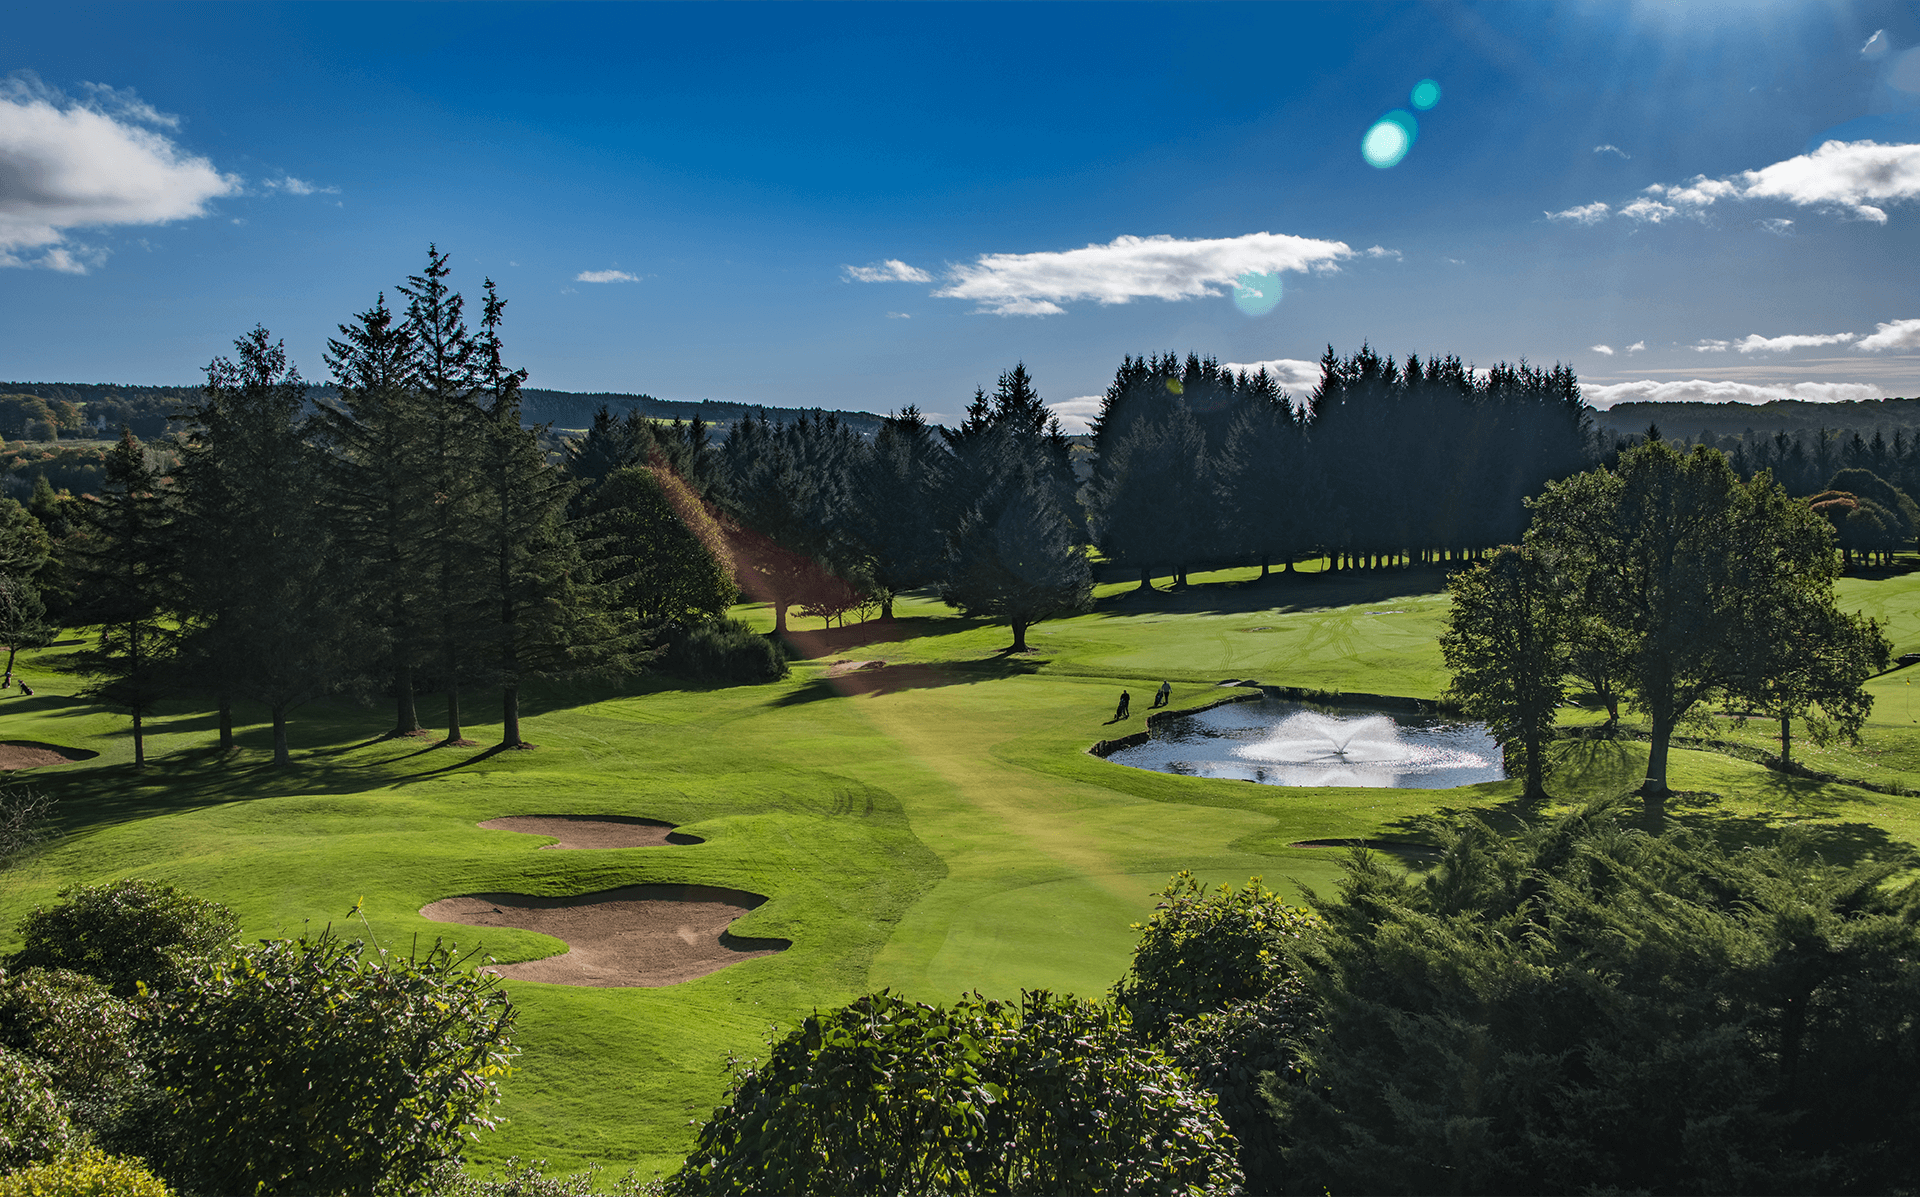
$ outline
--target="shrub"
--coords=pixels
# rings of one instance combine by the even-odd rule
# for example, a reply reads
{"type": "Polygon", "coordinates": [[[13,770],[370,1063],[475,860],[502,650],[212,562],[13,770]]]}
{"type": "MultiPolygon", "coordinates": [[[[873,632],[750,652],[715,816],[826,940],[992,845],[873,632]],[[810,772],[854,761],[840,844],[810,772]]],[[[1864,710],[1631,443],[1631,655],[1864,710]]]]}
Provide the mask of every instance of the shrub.
{"type": "MultiPolygon", "coordinates": [[[[11,785],[0,789],[0,869],[7,868],[56,837],[58,833],[55,817],[55,805],[51,797],[24,785],[11,785]]],[[[0,576],[0,588],[8,585],[8,580],[0,576]]]]}
{"type": "Polygon", "coordinates": [[[741,620],[717,619],[673,630],[669,634],[662,667],[674,674],[699,680],[750,683],[778,680],[786,675],[789,667],[785,648],[777,639],[759,634],[741,620]]]}
{"type": "Polygon", "coordinates": [[[1276,1077],[1296,1078],[1300,1068],[1295,1045],[1311,1028],[1314,1012],[1313,998],[1302,978],[1292,975],[1259,998],[1232,1003],[1223,1010],[1203,1014],[1170,1025],[1168,1053],[1195,1081],[1217,1097],[1219,1114],[1239,1145],[1239,1160],[1248,1193],[1279,1193],[1291,1190],[1271,1107],[1263,1090],[1276,1077]]]}
{"type": "Polygon", "coordinates": [[[1254,878],[1238,891],[1225,885],[1210,893],[1186,870],[1173,877],[1146,923],[1133,925],[1141,932],[1130,968],[1113,989],[1116,1001],[1128,1010],[1139,1033],[1156,1040],[1164,1035],[1170,1023],[1226,1008],[1231,1003],[1260,999],[1295,974],[1288,951],[1317,929],[1319,919],[1310,911],[1288,907],[1254,878]]]}
{"type": "Polygon", "coordinates": [[[72,971],[34,968],[13,974],[0,969],[0,1046],[35,1060],[47,1069],[61,1093],[70,1099],[92,1097],[118,1086],[141,1070],[134,1044],[135,1017],[132,1004],[111,994],[98,980],[72,971]]]}
{"type": "Polygon", "coordinates": [[[101,980],[120,996],[132,996],[141,982],[155,989],[173,989],[190,980],[202,959],[232,937],[239,925],[227,907],[183,893],[170,886],[136,878],[99,885],[79,885],[60,891],[63,905],[34,909],[18,926],[25,946],[8,961],[10,967],[69,969],[101,980]]]}
{"type": "Polygon", "coordinates": [[[1198,1089],[1162,1055],[1131,1037],[1124,1013],[1114,1007],[1030,991],[1018,1005],[971,996],[949,1009],[905,1001],[882,992],[827,1013],[816,1012],[772,1048],[770,1061],[756,1068],[735,1068],[732,1098],[700,1130],[696,1147],[667,1189],[686,1194],[828,1193],[947,1194],[1027,1192],[1136,1193],[1238,1192],[1240,1176],[1212,1096],[1198,1089]]]}
{"type": "Polygon", "coordinates": [[[1603,803],[1507,839],[1472,817],[1445,830],[1443,855],[1427,878],[1414,880],[1366,853],[1350,862],[1338,899],[1315,900],[1328,923],[1314,980],[1323,1024],[1304,1044],[1302,1075],[1275,1083],[1289,1161],[1301,1190],[1393,1192],[1889,1192],[1920,1188],[1920,1018],[1920,888],[1890,886],[1902,864],[1833,867],[1795,841],[1733,851],[1685,830],[1650,836],[1621,823],[1622,807],[1603,803]]]}
{"type": "Polygon", "coordinates": [[[449,1157],[468,1127],[491,1128],[498,1081],[507,1071],[514,1010],[492,976],[475,973],[437,940],[432,949],[400,957],[342,940],[329,929],[319,935],[236,949],[211,964],[196,986],[152,998],[148,1016],[157,1042],[153,1068],[164,1093],[168,1137],[164,1172],[184,1189],[216,1193],[359,1194],[406,1191],[426,1178],[436,1161],[449,1157]]]}
{"type": "Polygon", "coordinates": [[[26,1058],[0,1047],[0,1174],[67,1155],[80,1146],[84,1137],[73,1127],[66,1104],[56,1095],[45,1072],[26,1058]]]}
{"type": "Polygon", "coordinates": [[[90,1148],[77,1155],[29,1167],[0,1178],[0,1197],[170,1197],[170,1190],[137,1160],[112,1155],[90,1148]]]}
{"type": "Polygon", "coordinates": [[[601,1183],[599,1166],[557,1178],[544,1172],[545,1159],[523,1163],[519,1157],[511,1157],[480,1178],[467,1174],[456,1161],[448,1160],[436,1165],[423,1190],[425,1197],[659,1197],[664,1191],[659,1180],[642,1180],[632,1168],[608,1185],[601,1183]]]}

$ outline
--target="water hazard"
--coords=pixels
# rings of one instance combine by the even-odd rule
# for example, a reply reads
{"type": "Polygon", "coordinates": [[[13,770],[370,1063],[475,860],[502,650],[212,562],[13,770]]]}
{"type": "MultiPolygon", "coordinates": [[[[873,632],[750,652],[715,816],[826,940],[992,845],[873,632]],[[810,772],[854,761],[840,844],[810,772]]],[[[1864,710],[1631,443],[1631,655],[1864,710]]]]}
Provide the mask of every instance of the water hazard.
{"type": "Polygon", "coordinates": [[[1482,724],[1443,717],[1347,708],[1335,709],[1269,699],[1226,704],[1193,714],[1159,721],[1152,741],[1112,753],[1107,759],[1128,766],[1183,775],[1248,780],[1271,785],[1333,787],[1446,788],[1505,778],[1501,750],[1482,724]]]}

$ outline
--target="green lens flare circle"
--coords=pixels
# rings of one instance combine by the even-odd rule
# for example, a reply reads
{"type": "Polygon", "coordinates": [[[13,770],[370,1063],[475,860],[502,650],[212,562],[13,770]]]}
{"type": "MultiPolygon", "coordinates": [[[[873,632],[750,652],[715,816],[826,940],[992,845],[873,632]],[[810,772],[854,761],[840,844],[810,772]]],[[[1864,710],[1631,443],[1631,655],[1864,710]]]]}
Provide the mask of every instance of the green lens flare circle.
{"type": "Polygon", "coordinates": [[[1362,155],[1369,165],[1382,170],[1398,165],[1411,149],[1418,135],[1418,124],[1412,114],[1401,110],[1394,110],[1379,119],[1364,135],[1361,146],[1362,155]]]}
{"type": "Polygon", "coordinates": [[[1273,310],[1281,301],[1284,291],[1283,280],[1278,272],[1266,273],[1248,273],[1240,275],[1236,282],[1233,298],[1235,305],[1244,313],[1251,316],[1265,315],[1273,310]]]}
{"type": "Polygon", "coordinates": [[[1415,85],[1411,92],[1410,101],[1413,107],[1422,111],[1431,110],[1441,98],[1441,89],[1438,83],[1431,79],[1424,79],[1415,85]]]}

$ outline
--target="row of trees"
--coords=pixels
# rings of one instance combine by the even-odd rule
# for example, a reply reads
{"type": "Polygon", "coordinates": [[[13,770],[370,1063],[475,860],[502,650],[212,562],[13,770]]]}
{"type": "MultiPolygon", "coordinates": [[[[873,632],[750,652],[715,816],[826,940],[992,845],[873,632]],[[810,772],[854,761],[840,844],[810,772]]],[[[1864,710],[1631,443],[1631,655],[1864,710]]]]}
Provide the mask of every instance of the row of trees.
{"type": "Polygon", "coordinates": [[[1880,626],[1859,613],[1845,614],[1836,606],[1834,530],[1814,505],[1793,498],[1767,473],[1742,481],[1721,452],[1698,445],[1688,454],[1655,439],[1624,452],[1613,468],[1599,468],[1552,483],[1528,504],[1533,516],[1522,544],[1507,546],[1449,580],[1451,604],[1440,648],[1453,677],[1451,691],[1470,714],[1486,719],[1524,775],[1527,797],[1543,797],[1546,746],[1569,688],[1576,683],[1605,703],[1615,718],[1624,697],[1649,717],[1652,745],[1643,793],[1651,807],[1666,798],[1668,753],[1673,734],[1688,715],[1715,701],[1779,720],[1782,760],[1791,760],[1793,719],[1810,719],[1817,734],[1856,734],[1872,708],[1864,680],[1887,666],[1892,648],[1880,626]]]}

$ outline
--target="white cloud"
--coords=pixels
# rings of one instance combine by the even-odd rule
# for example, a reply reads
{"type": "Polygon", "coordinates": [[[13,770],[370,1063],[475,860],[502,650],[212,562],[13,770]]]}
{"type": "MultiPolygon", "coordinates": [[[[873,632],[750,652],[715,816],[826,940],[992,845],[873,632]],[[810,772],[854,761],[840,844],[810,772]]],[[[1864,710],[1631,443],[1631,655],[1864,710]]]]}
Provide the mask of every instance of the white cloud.
{"type": "Polygon", "coordinates": [[[1602,201],[1546,214],[1547,219],[1558,222],[1591,225],[1605,219],[1611,212],[1610,206],[1602,201]]]}
{"type": "Polygon", "coordinates": [[[1704,339],[1689,347],[1696,352],[1705,353],[1715,353],[1724,352],[1730,348],[1732,343],[1726,340],[1704,339]]]}
{"type": "Polygon", "coordinates": [[[1105,304],[1123,304],[1142,298],[1178,300],[1221,295],[1243,275],[1327,267],[1354,253],[1345,243],[1260,232],[1229,238],[1178,240],[1168,235],[1117,237],[1113,242],[1064,251],[986,254],[973,263],[950,267],[945,285],[934,295],[976,301],[978,312],[1006,315],[1057,314],[1061,302],[1086,299],[1105,304]]]}
{"type": "Polygon", "coordinates": [[[1861,57],[1876,58],[1884,55],[1889,48],[1890,44],[1883,29],[1876,31],[1862,46],[1860,51],[1861,57]]]}
{"type": "Polygon", "coordinates": [[[1617,146],[1610,144],[1602,144],[1594,147],[1593,152],[1597,154],[1604,153],[1611,153],[1623,159],[1629,159],[1632,157],[1617,146]]]}
{"type": "Polygon", "coordinates": [[[1584,399],[1596,408],[1605,409],[1621,403],[1646,401],[1760,404],[1781,399],[1815,402],[1850,402],[1880,399],[1888,393],[1884,387],[1861,383],[1804,382],[1791,384],[1766,385],[1717,380],[1660,381],[1648,379],[1611,385],[1582,387],[1584,399]]]}
{"type": "Polygon", "coordinates": [[[1874,351],[1893,349],[1920,349],[1920,319],[1907,319],[1884,323],[1877,323],[1875,332],[1859,339],[1854,348],[1859,350],[1874,351]]]}
{"type": "Polygon", "coordinates": [[[218,171],[208,159],[188,153],[155,128],[177,128],[177,119],[160,114],[128,92],[89,84],[90,101],[74,102],[28,75],[19,74],[0,82],[0,266],[39,267],[81,274],[104,258],[104,251],[70,242],[71,230],[121,225],[152,225],[206,215],[208,200],[238,192],[242,180],[218,171]]]}
{"type": "Polygon", "coordinates": [[[1090,395],[1047,404],[1049,410],[1058,416],[1063,430],[1070,435],[1091,432],[1091,421],[1099,415],[1104,400],[1102,395],[1090,395]]]}
{"type": "Polygon", "coordinates": [[[850,281],[869,282],[897,282],[926,283],[932,281],[932,276],[925,271],[914,267],[898,259],[888,259],[879,264],[859,267],[853,266],[843,266],[846,276],[850,281]]]}
{"type": "Polygon", "coordinates": [[[1664,203],[1643,197],[1623,206],[1619,210],[1619,214],[1637,221],[1656,224],[1661,223],[1677,214],[1677,209],[1664,203]]]}
{"type": "Polygon", "coordinates": [[[1779,236],[1791,236],[1794,220],[1776,217],[1759,220],[1755,222],[1763,230],[1779,236]]]}
{"type": "Polygon", "coordinates": [[[910,313],[890,311],[886,313],[886,318],[891,319],[911,319],[910,313]]]}
{"type": "Polygon", "coordinates": [[[1646,348],[1646,344],[1644,340],[1640,340],[1629,346],[1626,350],[1627,354],[1632,354],[1642,351],[1646,348]]]}
{"type": "Polygon", "coordinates": [[[1769,338],[1751,334],[1736,343],[1734,347],[1744,354],[1756,352],[1780,352],[1800,348],[1849,343],[1857,339],[1857,334],[1849,333],[1831,334],[1792,334],[1769,338]]]}
{"type": "MultiPolygon", "coordinates": [[[[1889,219],[1881,204],[1920,199],[1920,144],[1882,144],[1871,140],[1848,142],[1832,140],[1807,153],[1760,168],[1717,179],[1699,176],[1681,185],[1650,185],[1642,196],[1619,208],[1617,214],[1648,223],[1659,223],[1679,215],[1700,216],[1720,201],[1778,200],[1795,206],[1842,213],[1853,218],[1883,224],[1889,219]]],[[[1596,203],[1549,214],[1549,219],[1594,223],[1608,215],[1606,204],[1596,203]]],[[[1768,231],[1785,234],[1793,222],[1779,219],[1761,222],[1768,231]]]]}
{"type": "Polygon", "coordinates": [[[1369,258],[1391,258],[1395,260],[1403,260],[1403,253],[1396,249],[1389,249],[1375,244],[1363,251],[1364,255],[1369,258]]]}
{"type": "Polygon", "coordinates": [[[638,276],[616,269],[584,271],[576,275],[574,281],[599,284],[640,281],[638,276]]]}
{"type": "Polygon", "coordinates": [[[1590,347],[1590,351],[1606,356],[1613,356],[1616,352],[1611,346],[1604,344],[1597,344],[1590,347]]]}
{"type": "Polygon", "coordinates": [[[1248,363],[1225,363],[1224,368],[1231,371],[1256,374],[1263,369],[1281,386],[1297,396],[1303,396],[1314,390],[1319,384],[1322,372],[1319,362],[1299,359],[1273,359],[1265,361],[1248,363]]]}
{"type": "Polygon", "coordinates": [[[302,196],[317,194],[340,194],[340,189],[336,186],[322,186],[289,175],[278,179],[266,180],[260,185],[268,192],[278,191],[289,195],[302,196]]]}

